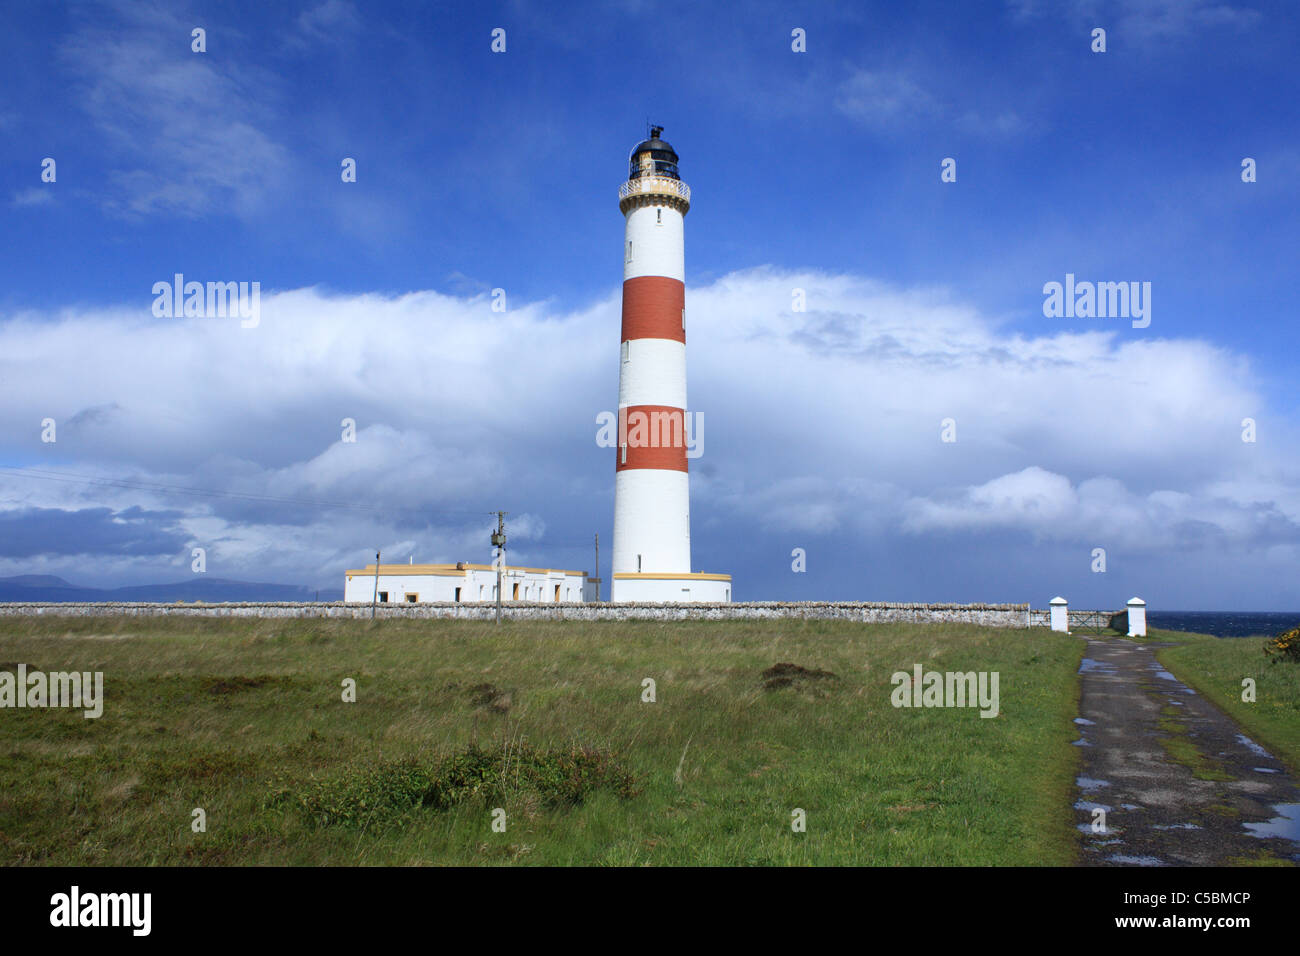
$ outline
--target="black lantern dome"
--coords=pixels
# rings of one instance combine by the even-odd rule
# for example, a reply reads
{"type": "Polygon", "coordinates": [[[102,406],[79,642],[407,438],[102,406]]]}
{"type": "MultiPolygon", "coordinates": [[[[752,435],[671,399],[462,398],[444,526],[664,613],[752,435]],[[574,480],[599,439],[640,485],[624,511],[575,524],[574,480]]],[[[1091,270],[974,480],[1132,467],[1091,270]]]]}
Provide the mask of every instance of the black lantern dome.
{"type": "Polygon", "coordinates": [[[680,179],[677,165],[678,156],[669,143],[661,139],[663,128],[659,126],[651,126],[650,137],[637,145],[632,151],[629,161],[629,180],[652,176],[680,179]]]}

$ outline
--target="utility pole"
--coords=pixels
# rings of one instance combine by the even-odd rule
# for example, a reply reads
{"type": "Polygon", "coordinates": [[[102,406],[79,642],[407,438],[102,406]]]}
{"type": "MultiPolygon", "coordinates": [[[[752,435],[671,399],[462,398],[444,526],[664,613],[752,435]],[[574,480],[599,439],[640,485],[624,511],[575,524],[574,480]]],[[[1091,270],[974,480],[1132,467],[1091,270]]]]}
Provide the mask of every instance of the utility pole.
{"type": "Polygon", "coordinates": [[[376,557],[374,588],[374,594],[372,600],[372,621],[375,617],[377,604],[380,557],[381,552],[377,550],[376,557]]]}
{"type": "Polygon", "coordinates": [[[508,513],[503,511],[496,512],[498,519],[497,530],[491,536],[491,543],[498,549],[496,561],[497,569],[497,584],[496,623],[500,624],[502,603],[503,571],[505,560],[506,537],[504,522],[504,516],[508,513]]]}
{"type": "Polygon", "coordinates": [[[595,567],[594,576],[597,580],[597,604],[600,600],[600,573],[599,550],[599,536],[597,532],[595,535],[595,567]]]}

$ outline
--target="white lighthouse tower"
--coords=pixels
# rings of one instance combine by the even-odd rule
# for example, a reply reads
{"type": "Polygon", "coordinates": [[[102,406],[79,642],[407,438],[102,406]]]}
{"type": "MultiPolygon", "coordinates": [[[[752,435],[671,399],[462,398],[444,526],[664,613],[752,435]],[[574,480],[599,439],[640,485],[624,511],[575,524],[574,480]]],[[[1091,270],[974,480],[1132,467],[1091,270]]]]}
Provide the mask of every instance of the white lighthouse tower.
{"type": "Polygon", "coordinates": [[[628,179],[619,189],[619,207],[626,220],[619,397],[619,431],[616,466],[612,601],[723,602],[732,600],[730,575],[691,572],[690,546],[684,287],[684,217],[690,206],[690,189],[679,177],[677,153],[661,137],[662,127],[652,127],[649,138],[632,149],[628,179]]]}

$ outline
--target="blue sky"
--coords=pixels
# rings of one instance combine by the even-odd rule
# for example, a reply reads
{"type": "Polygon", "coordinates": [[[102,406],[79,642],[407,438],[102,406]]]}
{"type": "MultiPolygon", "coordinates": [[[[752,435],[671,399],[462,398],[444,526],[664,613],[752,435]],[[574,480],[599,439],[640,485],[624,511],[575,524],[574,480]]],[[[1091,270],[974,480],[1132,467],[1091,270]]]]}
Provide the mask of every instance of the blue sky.
{"type": "Polygon", "coordinates": [[[587,568],[592,534],[612,527],[612,453],[595,445],[595,415],[615,403],[622,229],[615,192],[647,119],[664,125],[694,194],[686,236],[691,403],[706,419],[705,456],[691,465],[694,565],[733,573],[739,599],[1013,600],[1117,607],[1138,592],[1156,608],[1295,609],[1300,538],[1295,382],[1300,160],[1300,15],[1289,4],[1144,1],[998,4],[355,4],[19,4],[0,43],[3,254],[0,264],[0,462],[29,472],[0,474],[0,573],[49,572],[94,585],[177,579],[189,574],[191,547],[207,547],[210,575],[331,587],[376,548],[418,560],[484,559],[488,509],[516,515],[515,560],[587,568]],[[261,282],[262,324],[153,317],[151,286],[179,272],[192,279],[261,282]],[[1152,283],[1151,326],[1114,318],[1045,318],[1042,285],[1065,278],[1152,283]],[[101,479],[96,485],[34,477],[36,470],[101,479]],[[356,418],[359,441],[339,443],[341,418],[356,418]],[[357,183],[340,182],[341,158],[357,159],[357,183]],[[944,157],[957,159],[957,182],[939,182],[944,157]],[[792,548],[808,551],[808,572],[791,572],[792,548]],[[490,312],[491,289],[506,290],[508,312],[490,312]],[[40,442],[43,418],[59,423],[58,442],[40,442]],[[42,158],[56,158],[57,182],[41,183],[42,158]],[[791,311],[791,289],[807,290],[808,312],[791,311]],[[944,417],[957,420],[957,442],[939,441],[944,417]],[[1242,158],[1257,161],[1258,182],[1241,182],[1242,158]],[[1257,420],[1257,442],[1241,442],[1242,418],[1257,420]],[[190,51],[193,27],[206,29],[207,52],[190,51]],[[1107,572],[1092,572],[1094,547],[1107,548],[1107,572]],[[1105,54],[1090,50],[1093,28],[1107,30],[1105,54]],[[174,494],[176,487],[221,490],[227,497],[174,494]],[[793,28],[806,30],[807,53],[791,51],[793,28]],[[490,51],[492,29],[506,30],[506,52],[490,51]]]}

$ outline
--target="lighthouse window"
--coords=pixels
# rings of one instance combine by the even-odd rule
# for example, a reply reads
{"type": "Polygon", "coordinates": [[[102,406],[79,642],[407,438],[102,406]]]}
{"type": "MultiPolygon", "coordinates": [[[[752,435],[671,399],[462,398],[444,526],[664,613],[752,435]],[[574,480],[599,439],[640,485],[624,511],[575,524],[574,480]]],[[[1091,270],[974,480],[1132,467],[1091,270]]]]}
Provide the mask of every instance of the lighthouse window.
{"type": "Polygon", "coordinates": [[[621,361],[626,364],[629,360],[629,354],[630,342],[624,341],[621,346],[621,361]]]}
{"type": "Polygon", "coordinates": [[[632,241],[628,240],[626,244],[626,262],[631,263],[633,258],[632,245],[632,241]]]}
{"type": "Polygon", "coordinates": [[[662,225],[662,209],[657,209],[656,211],[657,221],[657,225],[662,225]]]}

